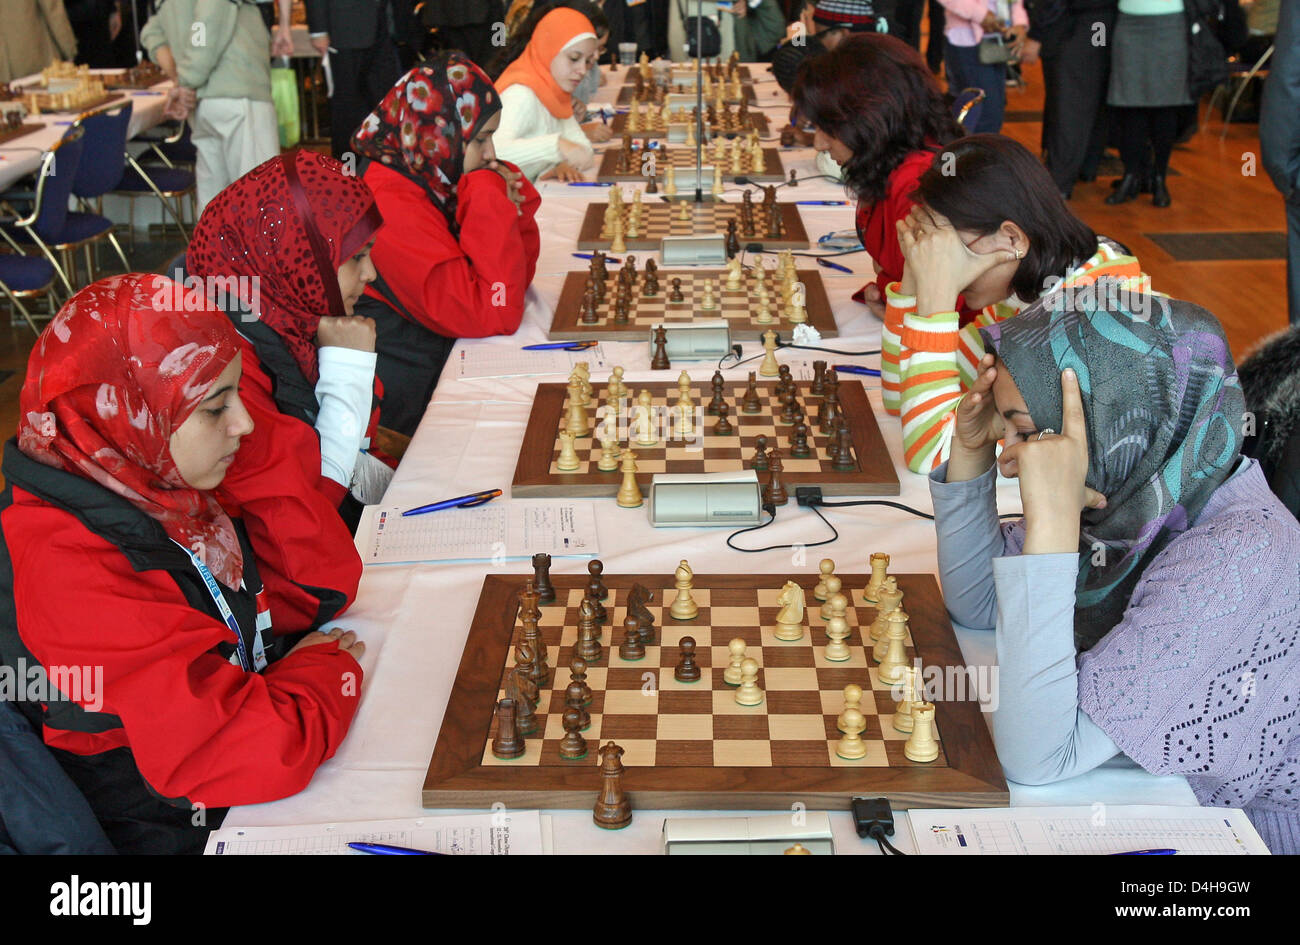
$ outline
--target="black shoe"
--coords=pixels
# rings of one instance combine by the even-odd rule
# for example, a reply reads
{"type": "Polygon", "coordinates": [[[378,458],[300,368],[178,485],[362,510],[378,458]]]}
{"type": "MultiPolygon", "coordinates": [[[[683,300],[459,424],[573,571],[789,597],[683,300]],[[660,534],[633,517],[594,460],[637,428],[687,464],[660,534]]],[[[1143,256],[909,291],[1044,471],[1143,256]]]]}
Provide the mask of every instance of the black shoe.
{"type": "MultiPolygon", "coordinates": [[[[1139,186],[1138,193],[1142,194],[1151,193],[1151,179],[1148,174],[1144,174],[1139,177],[1139,186]]],[[[1111,186],[1112,190],[1117,189],[1124,178],[1117,178],[1111,182],[1111,186]]]]}
{"type": "Polygon", "coordinates": [[[1104,202],[1109,205],[1116,205],[1132,201],[1138,196],[1140,189],[1140,183],[1137,175],[1125,174],[1114,186],[1114,192],[1106,197],[1104,202]]]}
{"type": "Polygon", "coordinates": [[[1160,208],[1164,208],[1170,206],[1171,202],[1171,196],[1166,185],[1166,179],[1164,175],[1153,175],[1151,183],[1152,201],[1153,206],[1160,208]]]}

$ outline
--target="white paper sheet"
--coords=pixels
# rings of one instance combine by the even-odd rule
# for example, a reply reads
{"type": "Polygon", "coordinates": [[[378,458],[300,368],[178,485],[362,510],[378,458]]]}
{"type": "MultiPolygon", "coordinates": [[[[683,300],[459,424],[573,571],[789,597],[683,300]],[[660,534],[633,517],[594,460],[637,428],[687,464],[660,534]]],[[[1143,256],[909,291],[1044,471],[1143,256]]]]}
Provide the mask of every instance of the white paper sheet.
{"type": "Polygon", "coordinates": [[[209,836],[205,855],[371,855],[352,850],[346,844],[350,842],[371,842],[451,855],[532,855],[552,852],[550,816],[544,817],[537,811],[511,811],[499,813],[392,820],[264,827],[233,827],[216,830],[209,836]]]}
{"type": "Polygon", "coordinates": [[[449,370],[454,371],[450,376],[460,379],[491,377],[509,377],[554,374],[568,375],[579,362],[587,362],[592,375],[611,369],[600,344],[578,351],[551,350],[529,351],[506,345],[457,345],[450,360],[449,370]]]}
{"type": "Polygon", "coordinates": [[[530,500],[499,500],[477,508],[444,510],[403,518],[401,511],[411,506],[367,505],[357,531],[356,543],[364,564],[388,564],[427,561],[502,560],[546,552],[554,556],[591,556],[599,553],[594,511],[591,502],[534,499],[530,500]]]}
{"type": "Polygon", "coordinates": [[[1268,855],[1268,850],[1242,810],[1209,807],[1121,806],[1100,804],[1087,807],[910,810],[907,814],[918,854],[980,855],[1104,855],[1154,849],[1174,849],[1179,854],[1268,855]]]}

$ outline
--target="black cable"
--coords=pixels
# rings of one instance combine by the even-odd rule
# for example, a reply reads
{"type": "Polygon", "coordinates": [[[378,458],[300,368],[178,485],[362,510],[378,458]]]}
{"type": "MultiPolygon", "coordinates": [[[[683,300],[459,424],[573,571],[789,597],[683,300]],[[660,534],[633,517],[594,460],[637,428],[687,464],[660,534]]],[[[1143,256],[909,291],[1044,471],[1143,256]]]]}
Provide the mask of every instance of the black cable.
{"type": "Polygon", "coordinates": [[[882,854],[883,855],[906,855],[891,844],[886,837],[885,832],[883,827],[875,824],[869,832],[869,836],[875,839],[882,854]]]}
{"type": "Polygon", "coordinates": [[[741,548],[733,544],[733,539],[742,534],[762,529],[772,524],[775,520],[775,506],[765,503],[762,508],[772,516],[763,524],[742,529],[729,536],[726,541],[727,546],[737,551],[747,553],[760,553],[775,550],[785,550],[797,547],[808,548],[813,548],[832,543],[838,540],[839,535],[837,529],[813,506],[809,506],[831,531],[833,537],[812,543],[791,543],[775,545],[762,548],[752,549],[741,548]]]}
{"type": "MultiPolygon", "coordinates": [[[[876,505],[892,507],[931,521],[936,520],[933,515],[906,505],[888,500],[857,500],[841,502],[827,502],[823,500],[817,500],[808,507],[841,508],[876,505]]],[[[1023,513],[999,513],[998,519],[1018,519],[1023,517],[1023,513]]]]}
{"type": "Polygon", "coordinates": [[[778,348],[790,348],[802,350],[809,350],[848,356],[866,356],[877,355],[881,353],[880,349],[861,351],[847,351],[820,346],[801,345],[791,342],[782,343],[778,341],[778,348]]]}

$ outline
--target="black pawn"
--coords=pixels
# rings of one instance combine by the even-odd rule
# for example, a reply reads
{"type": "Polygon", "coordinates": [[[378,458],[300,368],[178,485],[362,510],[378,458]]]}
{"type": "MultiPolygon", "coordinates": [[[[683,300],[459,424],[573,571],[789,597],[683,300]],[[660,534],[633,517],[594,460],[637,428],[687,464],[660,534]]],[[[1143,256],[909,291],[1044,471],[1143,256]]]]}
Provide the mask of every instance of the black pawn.
{"type": "Polygon", "coordinates": [[[675,276],[672,280],[672,288],[668,300],[670,302],[684,302],[685,300],[681,288],[681,279],[675,276]]]}
{"type": "Polygon", "coordinates": [[[576,709],[580,714],[581,723],[579,727],[579,731],[585,731],[590,727],[591,721],[590,714],[583,705],[584,695],[584,685],[573,680],[566,689],[565,698],[565,703],[568,708],[576,709]]]}
{"type": "Polygon", "coordinates": [[[749,372],[747,388],[743,396],[741,407],[743,413],[752,414],[761,412],[762,408],[762,404],[756,386],[756,377],[755,372],[749,372]]]}
{"type": "Polygon", "coordinates": [[[761,472],[766,471],[768,467],[767,458],[768,441],[766,435],[760,435],[756,438],[755,453],[751,465],[754,470],[761,472]]]}
{"type": "Polygon", "coordinates": [[[793,424],[796,418],[795,413],[796,398],[793,392],[787,391],[782,397],[782,408],[779,415],[779,421],[784,424],[793,424]]]}
{"type": "Polygon", "coordinates": [[[730,407],[724,402],[718,405],[718,421],[714,430],[715,435],[722,436],[729,436],[734,434],[734,428],[728,418],[730,407]]]}
{"type": "Polygon", "coordinates": [[[519,736],[516,723],[516,705],[512,699],[501,699],[497,707],[497,734],[491,742],[491,751],[494,757],[505,760],[517,758],[524,754],[526,746],[523,738],[519,736]]]}
{"type": "Polygon", "coordinates": [[[812,454],[808,441],[810,431],[806,423],[800,422],[794,426],[793,439],[790,454],[792,458],[809,458],[812,454]]]}
{"type": "Polygon", "coordinates": [[[590,705],[593,698],[592,692],[586,681],[587,677],[587,662],[581,658],[575,656],[570,663],[570,670],[571,684],[576,683],[582,687],[583,693],[582,706],[590,705]]]}
{"type": "Polygon", "coordinates": [[[552,604],[556,599],[556,592],[550,578],[551,556],[545,553],[540,553],[532,555],[532,565],[535,572],[534,581],[535,589],[538,595],[538,604],[552,604]]]}
{"type": "Polygon", "coordinates": [[[641,631],[640,622],[636,616],[628,615],[625,619],[625,637],[619,648],[620,658],[626,661],[639,661],[645,657],[645,648],[641,641],[641,631]]]}
{"type": "Polygon", "coordinates": [[[603,582],[603,563],[598,559],[591,560],[587,567],[589,578],[587,586],[587,595],[599,601],[607,600],[608,592],[603,582]]]}
{"type": "Polygon", "coordinates": [[[695,658],[696,642],[693,637],[686,636],[680,639],[679,661],[674,671],[674,678],[681,682],[694,682],[701,679],[701,672],[695,658]]]}
{"type": "Polygon", "coordinates": [[[587,741],[580,733],[582,726],[582,716],[580,710],[570,706],[565,709],[562,718],[562,724],[565,734],[560,743],[559,750],[561,758],[568,760],[580,760],[587,755],[587,741]]]}

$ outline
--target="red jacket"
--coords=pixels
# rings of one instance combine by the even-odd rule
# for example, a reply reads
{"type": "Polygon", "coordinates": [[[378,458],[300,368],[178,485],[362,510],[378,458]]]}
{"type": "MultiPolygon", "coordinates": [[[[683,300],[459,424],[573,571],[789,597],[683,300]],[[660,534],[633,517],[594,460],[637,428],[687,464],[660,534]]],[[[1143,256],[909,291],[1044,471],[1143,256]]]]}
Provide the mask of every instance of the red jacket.
{"type": "Polygon", "coordinates": [[[227,589],[227,599],[247,639],[251,620],[263,606],[273,619],[270,664],[260,673],[246,671],[227,659],[237,637],[224,623],[187,556],[142,511],[87,479],[42,465],[21,454],[11,440],[5,451],[6,492],[0,499],[0,591],[10,591],[14,609],[0,616],[0,641],[6,662],[18,655],[46,666],[102,667],[102,706],[85,697],[56,717],[52,707],[43,719],[46,744],[86,757],[126,746],[148,787],[164,798],[179,798],[213,808],[268,801],[298,792],[341,744],[357,708],[363,671],[353,658],[333,644],[310,647],[276,659],[283,644],[273,638],[320,625],[351,604],[361,567],[340,517],[316,495],[320,517],[334,528],[321,528],[317,518],[300,514],[314,503],[284,500],[271,523],[245,517],[245,589],[227,589]],[[264,593],[252,596],[259,580],[264,593]]]}
{"type": "MultiPolygon", "coordinates": [[[[933,164],[934,152],[920,149],[908,155],[888,177],[886,195],[874,204],[859,203],[856,212],[856,226],[863,245],[874,261],[877,271],[876,283],[882,300],[886,298],[886,286],[893,282],[902,280],[904,261],[898,242],[896,224],[909,214],[915,203],[910,196],[917,186],[920,176],[933,164]]],[[[862,302],[861,291],[853,297],[862,302]]]]}
{"type": "MultiPolygon", "coordinates": [[[[457,220],[460,236],[453,235],[444,216],[417,183],[379,163],[371,162],[363,177],[374,193],[385,223],[377,234],[371,257],[380,275],[409,314],[432,332],[448,337],[483,337],[516,332],[522,319],[526,292],[534,277],[540,242],[535,216],[541,197],[527,179],[521,179],[524,198],[521,215],[507,195],[505,180],[493,170],[481,169],[462,176],[457,188],[457,220]]],[[[373,285],[366,290],[367,295],[382,300],[383,296],[373,285]]]]}

